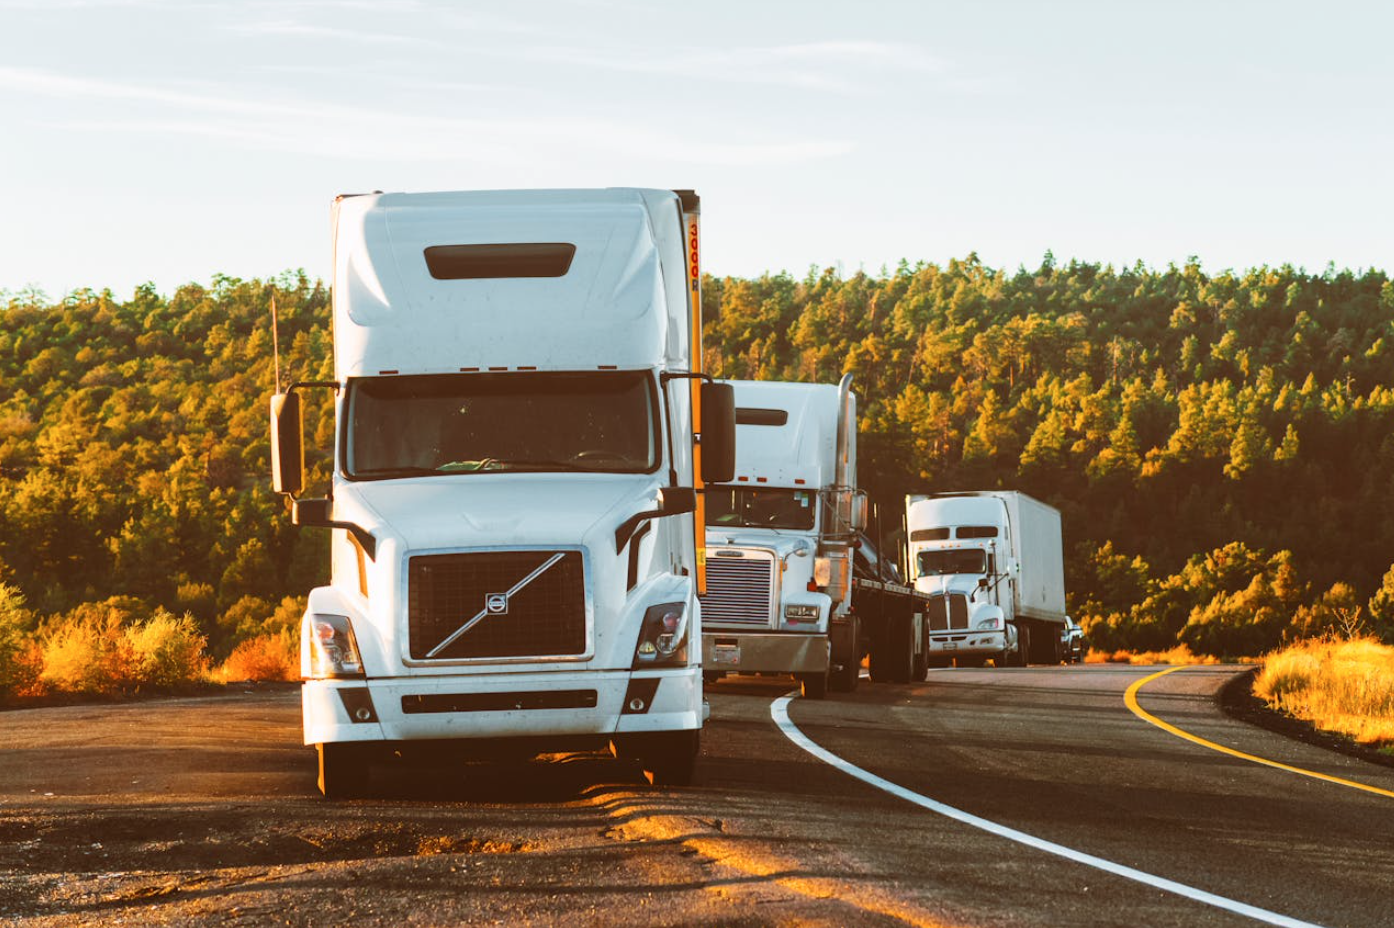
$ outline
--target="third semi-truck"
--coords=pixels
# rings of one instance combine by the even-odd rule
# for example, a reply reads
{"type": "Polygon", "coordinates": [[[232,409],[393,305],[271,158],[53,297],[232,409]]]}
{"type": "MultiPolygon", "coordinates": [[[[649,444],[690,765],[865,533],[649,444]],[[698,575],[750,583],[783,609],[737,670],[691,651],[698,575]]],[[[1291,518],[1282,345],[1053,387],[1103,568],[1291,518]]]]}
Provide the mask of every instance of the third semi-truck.
{"type": "Polygon", "coordinates": [[[930,664],[981,664],[990,658],[998,665],[1023,666],[1030,662],[1055,664],[1063,660],[1063,636],[1067,626],[1064,589],[1061,520],[1059,510],[1016,491],[978,491],[907,496],[906,507],[910,578],[920,593],[961,593],[971,602],[999,605],[1001,616],[986,615],[973,621],[966,610],[933,621],[929,636],[930,664]]]}

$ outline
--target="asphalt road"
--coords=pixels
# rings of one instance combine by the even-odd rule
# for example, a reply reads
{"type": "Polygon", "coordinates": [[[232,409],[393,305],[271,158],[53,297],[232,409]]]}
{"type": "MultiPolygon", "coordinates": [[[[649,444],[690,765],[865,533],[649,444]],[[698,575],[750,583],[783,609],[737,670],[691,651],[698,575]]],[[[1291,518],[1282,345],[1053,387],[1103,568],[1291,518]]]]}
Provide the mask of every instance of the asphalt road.
{"type": "Polygon", "coordinates": [[[555,755],[525,764],[379,770],[373,799],[330,804],[315,792],[313,753],[299,744],[299,701],[295,689],[232,690],[227,696],[0,712],[0,925],[237,925],[658,924],[1178,925],[1303,924],[1387,927],[1394,920],[1394,770],[1287,739],[1223,716],[1214,696],[1238,668],[1190,667],[1147,682],[1137,696],[1142,709],[1188,733],[1249,754],[1386,791],[1380,794],[1236,758],[1181,738],[1139,717],[1124,703],[1127,688],[1158,669],[1086,664],[1077,667],[935,671],[925,683],[908,686],[862,685],[855,694],[787,703],[787,732],[777,724],[788,682],[737,678],[714,684],[698,786],[655,791],[631,767],[598,755],[555,755]]]}

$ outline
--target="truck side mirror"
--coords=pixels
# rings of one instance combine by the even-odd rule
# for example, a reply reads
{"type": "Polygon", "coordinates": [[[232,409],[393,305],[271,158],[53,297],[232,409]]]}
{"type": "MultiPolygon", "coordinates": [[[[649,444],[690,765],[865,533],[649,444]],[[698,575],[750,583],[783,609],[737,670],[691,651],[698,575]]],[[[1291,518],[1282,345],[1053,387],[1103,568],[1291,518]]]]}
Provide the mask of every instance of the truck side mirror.
{"type": "Polygon", "coordinates": [[[701,418],[701,478],[704,483],[724,483],[733,480],[735,469],[735,405],[734,388],[729,384],[703,382],[700,388],[701,418]]]}
{"type": "Polygon", "coordinates": [[[271,428],[272,482],[273,492],[295,496],[304,489],[303,421],[299,394],[293,393],[277,393],[271,397],[270,406],[271,428]]]}

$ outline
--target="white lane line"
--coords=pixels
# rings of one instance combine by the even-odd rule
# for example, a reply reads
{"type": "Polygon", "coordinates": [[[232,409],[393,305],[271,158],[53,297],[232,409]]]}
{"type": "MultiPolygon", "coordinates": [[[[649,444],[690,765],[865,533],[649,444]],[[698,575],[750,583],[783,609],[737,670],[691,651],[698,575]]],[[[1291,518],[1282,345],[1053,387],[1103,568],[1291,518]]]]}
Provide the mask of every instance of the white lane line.
{"type": "Polygon", "coordinates": [[[823,762],[861,781],[930,811],[1009,840],[1168,892],[1269,924],[1294,928],[1320,928],[1313,923],[1306,922],[1211,893],[1110,861],[1042,839],[974,815],[909,790],[861,768],[832,753],[809,739],[788,717],[787,706],[797,694],[789,694],[771,703],[772,720],[794,744],[823,762]]]}

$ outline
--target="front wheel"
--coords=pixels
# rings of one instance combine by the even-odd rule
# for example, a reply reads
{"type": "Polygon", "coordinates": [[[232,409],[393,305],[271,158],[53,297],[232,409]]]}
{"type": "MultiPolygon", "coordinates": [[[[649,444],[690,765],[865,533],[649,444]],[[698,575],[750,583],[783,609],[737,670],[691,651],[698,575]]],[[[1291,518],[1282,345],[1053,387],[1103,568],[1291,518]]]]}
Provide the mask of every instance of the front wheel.
{"type": "Polygon", "coordinates": [[[1021,624],[1018,628],[1018,649],[1009,662],[1011,666],[1022,667],[1028,666],[1030,659],[1031,636],[1029,627],[1021,624]]]}
{"type": "Polygon", "coordinates": [[[817,700],[825,698],[827,694],[830,674],[828,670],[821,673],[797,674],[796,677],[800,685],[801,696],[804,698],[817,700]]]}
{"type": "Polygon", "coordinates": [[[829,674],[829,689],[840,692],[853,692],[859,683],[861,658],[860,635],[860,617],[854,613],[850,617],[851,629],[849,634],[850,644],[844,648],[835,648],[831,656],[834,665],[829,674]]]}
{"type": "Polygon", "coordinates": [[[912,649],[914,644],[921,644],[921,652],[912,658],[911,680],[915,682],[924,682],[927,678],[930,665],[928,642],[923,636],[917,641],[913,641],[913,621],[912,624],[912,649]]]}
{"type": "Polygon", "coordinates": [[[637,759],[647,781],[653,786],[686,786],[692,783],[700,750],[700,729],[678,731],[656,732],[628,735],[620,745],[612,741],[612,751],[617,756],[637,759]]]}
{"type": "Polygon", "coordinates": [[[316,747],[318,758],[318,787],[326,799],[346,799],[362,797],[367,793],[369,781],[369,765],[360,745],[352,743],[318,743],[316,747]]]}

